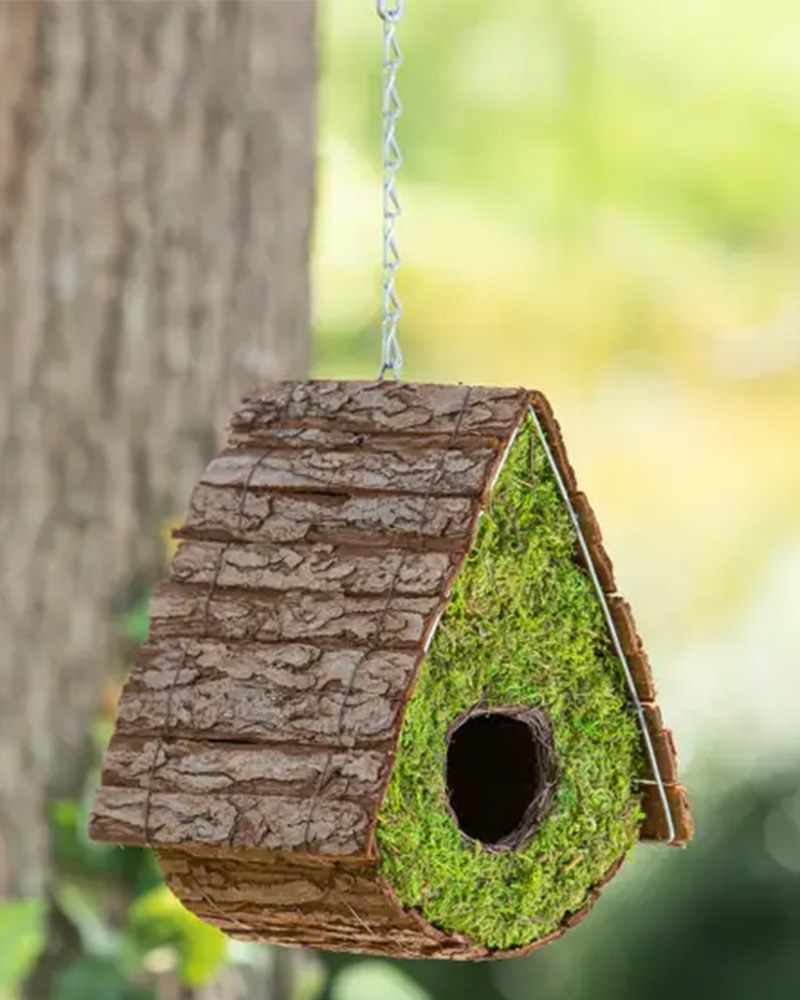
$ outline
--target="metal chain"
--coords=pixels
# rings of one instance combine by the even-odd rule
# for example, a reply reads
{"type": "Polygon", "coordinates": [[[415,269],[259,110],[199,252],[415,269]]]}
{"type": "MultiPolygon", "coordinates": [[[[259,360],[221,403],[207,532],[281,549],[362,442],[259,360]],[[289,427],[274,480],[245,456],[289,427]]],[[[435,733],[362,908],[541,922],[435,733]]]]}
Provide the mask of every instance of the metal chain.
{"type": "Polygon", "coordinates": [[[402,310],[395,288],[395,280],[401,261],[395,237],[395,226],[401,210],[396,190],[396,172],[402,164],[402,155],[396,136],[396,127],[402,108],[396,87],[398,70],[403,60],[396,36],[396,28],[404,9],[404,0],[376,0],[377,11],[383,22],[382,116],[383,122],[382,163],[382,235],[383,239],[381,332],[382,354],[379,382],[391,371],[395,380],[399,380],[404,360],[398,343],[397,329],[402,310]]]}

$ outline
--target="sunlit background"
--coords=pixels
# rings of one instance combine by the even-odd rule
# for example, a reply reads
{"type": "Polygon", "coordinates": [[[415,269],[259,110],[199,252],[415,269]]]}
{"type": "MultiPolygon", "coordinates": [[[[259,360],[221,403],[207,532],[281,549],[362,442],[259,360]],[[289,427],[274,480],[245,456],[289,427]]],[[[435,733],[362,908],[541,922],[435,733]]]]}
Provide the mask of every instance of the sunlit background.
{"type": "MultiPolygon", "coordinates": [[[[560,943],[520,962],[459,969],[408,962],[402,969],[433,997],[577,998],[658,996],[783,998],[800,995],[800,460],[800,3],[784,0],[409,0],[399,32],[405,60],[398,79],[404,108],[398,131],[405,158],[400,180],[404,377],[416,380],[528,385],[546,391],[556,409],[579,477],[598,513],[622,591],[632,602],[656,671],[664,716],[673,729],[699,827],[697,843],[684,852],[642,847],[590,919],[560,943]]],[[[380,25],[370,3],[331,0],[323,7],[318,209],[314,261],[316,375],[373,378],[379,365],[380,25]]],[[[332,992],[348,998],[417,996],[410,982],[374,979],[398,970],[355,961],[332,992]]]]}
{"type": "MultiPolygon", "coordinates": [[[[53,891],[58,913],[80,947],[50,1000],[263,1000],[268,982],[275,1000],[798,1000],[800,991],[800,333],[800,0],[407,0],[398,35],[406,58],[398,78],[404,109],[398,132],[405,159],[400,175],[401,335],[406,379],[527,386],[545,391],[555,408],[582,487],[599,515],[621,592],[631,601],[653,663],[665,722],[673,729],[697,824],[697,840],[683,851],[640,844],[587,920],[559,941],[525,959],[495,963],[395,962],[233,943],[189,914],[165,888],[150,852],[95,844],[85,836],[96,766],[84,799],[50,802],[53,851],[63,871],[53,891]]],[[[320,61],[317,208],[313,261],[315,375],[374,379],[379,369],[381,25],[372,0],[319,0],[320,61]]],[[[15,1000],[28,967],[59,944],[46,939],[45,899],[0,901],[0,1000],[15,1000]]],[[[120,614],[124,642],[133,646],[147,635],[147,596],[120,614]]],[[[98,755],[110,735],[116,692],[111,681],[96,735],[98,755]]]]}

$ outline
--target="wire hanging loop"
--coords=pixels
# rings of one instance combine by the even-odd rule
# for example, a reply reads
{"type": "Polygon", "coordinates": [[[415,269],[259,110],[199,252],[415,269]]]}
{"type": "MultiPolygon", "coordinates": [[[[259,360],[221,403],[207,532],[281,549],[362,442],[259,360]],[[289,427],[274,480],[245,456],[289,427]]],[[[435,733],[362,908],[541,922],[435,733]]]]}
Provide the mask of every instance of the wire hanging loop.
{"type": "Polygon", "coordinates": [[[382,19],[397,22],[404,12],[404,0],[376,0],[376,4],[378,13],[382,19]]]}
{"type": "Polygon", "coordinates": [[[377,380],[382,381],[390,372],[395,380],[399,380],[403,364],[403,357],[399,346],[397,330],[402,311],[395,285],[397,273],[401,263],[395,235],[395,226],[401,210],[396,188],[396,174],[402,163],[402,155],[396,136],[396,127],[403,108],[397,92],[397,74],[403,58],[396,36],[397,24],[404,11],[404,0],[376,0],[377,11],[383,22],[382,117],[383,134],[382,149],[382,245],[381,368],[377,380]]]}

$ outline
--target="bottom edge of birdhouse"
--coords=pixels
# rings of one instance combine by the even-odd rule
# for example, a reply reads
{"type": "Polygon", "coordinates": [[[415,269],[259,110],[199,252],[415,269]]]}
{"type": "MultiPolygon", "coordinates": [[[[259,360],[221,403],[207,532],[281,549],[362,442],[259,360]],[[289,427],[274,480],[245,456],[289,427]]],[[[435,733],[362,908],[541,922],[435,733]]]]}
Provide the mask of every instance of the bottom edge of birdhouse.
{"type": "Polygon", "coordinates": [[[261,851],[242,851],[187,848],[158,851],[158,858],[166,883],[186,908],[233,939],[283,946],[411,959],[488,960],[523,956],[557,939],[583,920],[596,902],[604,886],[619,870],[627,855],[621,856],[589,892],[583,907],[565,916],[558,928],[539,938],[511,949],[493,949],[462,934],[446,932],[427,923],[417,911],[403,908],[387,882],[380,875],[377,859],[355,858],[335,861],[290,853],[272,854],[261,851]]]}

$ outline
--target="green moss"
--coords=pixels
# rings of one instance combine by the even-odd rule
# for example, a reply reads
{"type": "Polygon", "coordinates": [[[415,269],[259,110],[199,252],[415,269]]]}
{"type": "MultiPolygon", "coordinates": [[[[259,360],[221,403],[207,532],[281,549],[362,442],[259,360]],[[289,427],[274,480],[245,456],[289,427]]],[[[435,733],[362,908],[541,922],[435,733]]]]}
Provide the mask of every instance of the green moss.
{"type": "Polygon", "coordinates": [[[641,745],[635,717],[628,704],[620,665],[610,650],[610,638],[592,582],[574,560],[575,532],[533,425],[529,422],[516,439],[481,524],[475,544],[453,588],[452,598],[422,668],[403,723],[396,763],[378,822],[377,833],[382,871],[405,906],[416,907],[429,922],[445,930],[464,933],[480,944],[499,949],[524,945],[553,931],[567,913],[577,910],[613,862],[636,843],[641,812],[631,779],[641,771],[641,745]],[[446,808],[444,775],[447,727],[457,715],[479,702],[489,705],[522,704],[544,708],[553,728],[559,776],[555,805],[532,842],[521,851],[493,854],[465,842],[446,808]]]}

